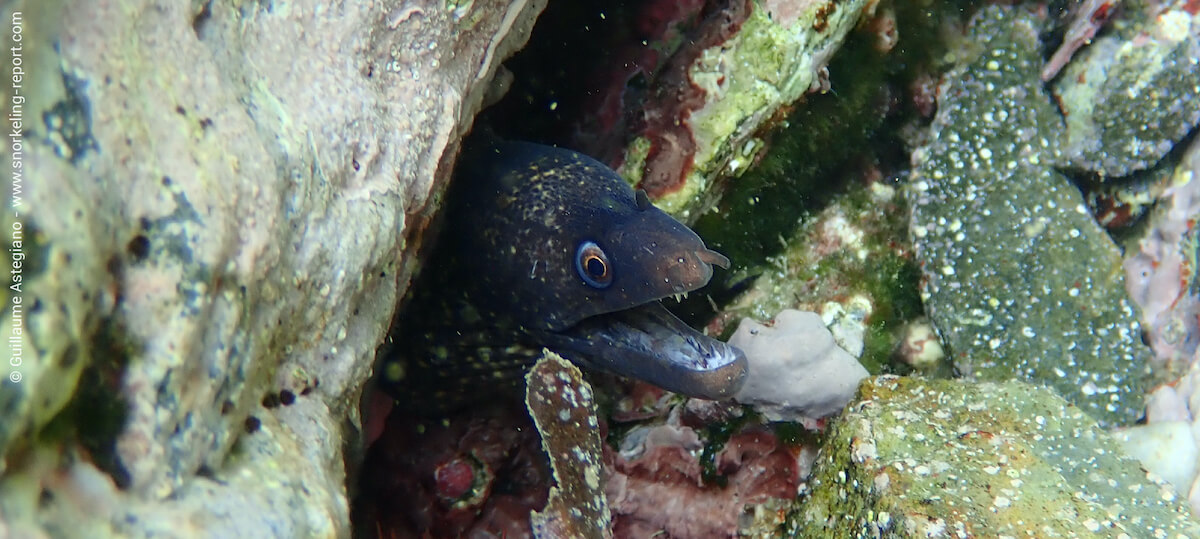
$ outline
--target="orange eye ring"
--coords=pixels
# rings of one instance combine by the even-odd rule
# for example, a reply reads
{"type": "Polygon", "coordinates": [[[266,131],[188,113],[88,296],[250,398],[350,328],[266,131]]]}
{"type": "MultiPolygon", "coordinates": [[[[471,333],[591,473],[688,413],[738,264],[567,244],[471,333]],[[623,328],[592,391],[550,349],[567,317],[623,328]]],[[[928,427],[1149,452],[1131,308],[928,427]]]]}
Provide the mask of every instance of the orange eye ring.
{"type": "Polygon", "coordinates": [[[607,288],[612,283],[612,275],[611,266],[605,252],[593,241],[584,241],[578,247],[575,259],[575,267],[580,278],[589,286],[599,289],[607,288]]]}

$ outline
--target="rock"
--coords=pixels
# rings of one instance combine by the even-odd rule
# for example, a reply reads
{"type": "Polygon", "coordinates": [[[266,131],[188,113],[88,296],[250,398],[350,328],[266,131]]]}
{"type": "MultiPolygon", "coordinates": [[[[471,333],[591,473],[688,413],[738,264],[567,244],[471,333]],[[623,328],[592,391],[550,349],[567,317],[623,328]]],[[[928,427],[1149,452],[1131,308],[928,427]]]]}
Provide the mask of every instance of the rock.
{"type": "Polygon", "coordinates": [[[864,350],[864,337],[867,330],[865,320],[874,310],[872,303],[866,296],[855,296],[848,299],[844,308],[841,303],[829,301],[823,306],[820,314],[823,322],[830,330],[837,345],[855,357],[861,357],[864,350]]]}
{"type": "Polygon", "coordinates": [[[903,336],[897,350],[897,355],[900,360],[917,371],[923,373],[931,373],[935,371],[945,356],[945,351],[933,327],[925,320],[918,320],[906,325],[903,332],[903,336]]]}
{"type": "Polygon", "coordinates": [[[1175,6],[1153,16],[1139,16],[1137,9],[1129,8],[1130,20],[1117,25],[1117,31],[1096,39],[1067,66],[1053,88],[1066,118],[1066,137],[1062,162],[1069,167],[1098,172],[1101,178],[1125,176],[1136,170],[1147,168],[1161,159],[1200,122],[1200,16],[1190,13],[1181,1],[1175,6]]]}
{"type": "Polygon", "coordinates": [[[352,5],[315,0],[279,4],[132,0],[118,4],[52,1],[25,3],[25,48],[30,96],[25,105],[23,164],[30,175],[19,205],[6,206],[0,224],[23,233],[23,287],[0,298],[9,306],[19,297],[25,311],[3,310],[5,338],[22,327],[21,382],[0,382],[0,505],[11,530],[93,530],[127,536],[169,535],[348,536],[350,527],[343,450],[355,440],[359,393],[414,263],[414,256],[457,149],[457,138],[471,123],[498,62],[523,42],[544,1],[396,2],[352,5]],[[105,492],[97,473],[111,481],[111,507],[83,502],[93,495],[66,495],[68,491],[105,492]],[[53,501],[29,505],[54,480],[53,501]]]}
{"type": "Polygon", "coordinates": [[[1188,422],[1192,419],[1188,407],[1186,399],[1172,387],[1168,385],[1164,385],[1157,388],[1146,397],[1146,418],[1148,423],[1154,423],[1168,421],[1183,421],[1188,422]]]}
{"type": "Polygon", "coordinates": [[[592,538],[611,537],[611,516],[603,484],[603,455],[593,391],[576,366],[554,353],[546,352],[527,375],[526,403],[542,441],[543,449],[549,457],[556,486],[551,487],[546,507],[531,514],[533,534],[540,539],[551,539],[563,537],[592,538]]]}
{"type": "Polygon", "coordinates": [[[531,529],[530,512],[545,508],[553,474],[542,450],[542,441],[523,403],[514,398],[489,401],[486,406],[461,409],[449,415],[431,419],[415,413],[391,413],[379,439],[369,447],[359,467],[364,471],[356,483],[352,517],[356,530],[366,530],[382,537],[530,537],[531,529]]]}
{"type": "Polygon", "coordinates": [[[647,190],[660,208],[689,223],[715,202],[719,189],[713,189],[720,179],[742,172],[764,147],[756,133],[779,111],[822,85],[822,69],[860,18],[875,3],[864,0],[831,3],[788,0],[775,0],[764,2],[734,1],[699,24],[651,82],[647,102],[636,104],[642,127],[633,133],[618,171],[630,181],[647,190]]]}
{"type": "MultiPolygon", "coordinates": [[[[638,456],[627,459],[618,455],[613,457],[606,489],[614,511],[614,534],[619,537],[649,537],[660,531],[681,538],[731,537],[751,535],[751,531],[778,528],[782,508],[793,502],[800,478],[807,470],[792,448],[786,445],[766,427],[750,425],[719,440],[707,439],[703,450],[689,449],[691,441],[686,436],[678,439],[682,444],[673,443],[669,436],[662,436],[653,444],[647,436],[645,446],[633,452],[638,456]]],[[[667,424],[655,428],[688,431],[693,429],[667,424]]]]}
{"type": "Polygon", "coordinates": [[[1015,381],[1000,383],[970,383],[959,380],[930,380],[885,376],[864,381],[857,399],[834,424],[811,477],[805,500],[794,508],[783,531],[790,536],[887,537],[985,536],[994,537],[1074,537],[1078,536],[1197,537],[1200,526],[1168,485],[1149,479],[1137,461],[1124,455],[1121,447],[1086,414],[1051,391],[1015,381]]]}
{"type": "Polygon", "coordinates": [[[1118,249],[1089,214],[1079,191],[1051,166],[1061,143],[1061,119],[1042,90],[1039,75],[1038,19],[1021,9],[992,6],[976,15],[966,36],[971,47],[962,52],[960,65],[945,76],[930,144],[918,151],[909,194],[913,205],[910,229],[923,275],[921,292],[930,318],[945,341],[952,360],[962,373],[980,380],[1020,379],[1048,385],[1104,424],[1131,423],[1141,416],[1143,395],[1149,373],[1149,350],[1140,342],[1140,326],[1124,290],[1118,249]]]}
{"type": "Polygon", "coordinates": [[[770,327],[748,318],[744,319],[729,342],[745,352],[749,365],[747,381],[734,400],[751,406],[770,420],[804,421],[823,418],[837,413],[853,396],[859,381],[869,374],[849,353],[838,346],[818,314],[788,309],[779,313],[770,327]]]}
{"type": "MultiPolygon", "coordinates": [[[[742,251],[742,261],[731,256],[736,268],[724,284],[744,288],[744,292],[723,308],[708,329],[715,334],[729,334],[743,318],[767,320],[785,309],[820,312],[839,343],[870,371],[878,373],[887,368],[898,339],[894,329],[921,315],[923,308],[915,289],[919,274],[904,236],[908,213],[898,190],[879,181],[837,198],[826,209],[802,220],[795,231],[775,238],[783,252],[764,261],[744,259],[752,256],[742,251]]],[[[743,223],[726,223],[731,225],[721,249],[737,251],[743,223]]]]}
{"type": "Polygon", "coordinates": [[[1200,348],[1200,324],[1195,323],[1200,315],[1200,275],[1197,264],[1200,259],[1200,237],[1196,216],[1200,214],[1200,139],[1196,139],[1184,152],[1179,164],[1172,172],[1148,219],[1148,224],[1135,245],[1126,252],[1124,268],[1129,295],[1140,310],[1142,323],[1157,365],[1170,372],[1186,372],[1200,348]]]}
{"type": "Polygon", "coordinates": [[[1186,496],[1196,476],[1198,459],[1200,459],[1200,451],[1192,435],[1190,422],[1186,421],[1167,421],[1135,426],[1113,432],[1114,438],[1120,442],[1127,454],[1139,460],[1145,468],[1168,482],[1180,496],[1186,496]]]}

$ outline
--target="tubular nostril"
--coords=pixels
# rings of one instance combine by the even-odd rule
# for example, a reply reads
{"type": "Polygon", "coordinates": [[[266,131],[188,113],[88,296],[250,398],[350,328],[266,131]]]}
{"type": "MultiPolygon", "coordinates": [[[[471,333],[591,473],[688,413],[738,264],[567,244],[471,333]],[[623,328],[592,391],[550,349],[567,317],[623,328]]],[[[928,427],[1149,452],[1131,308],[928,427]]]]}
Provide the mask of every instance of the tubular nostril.
{"type": "Polygon", "coordinates": [[[715,251],[710,250],[706,248],[694,252],[699,260],[707,264],[719,266],[724,269],[728,269],[730,264],[729,259],[723,255],[715,251]]]}

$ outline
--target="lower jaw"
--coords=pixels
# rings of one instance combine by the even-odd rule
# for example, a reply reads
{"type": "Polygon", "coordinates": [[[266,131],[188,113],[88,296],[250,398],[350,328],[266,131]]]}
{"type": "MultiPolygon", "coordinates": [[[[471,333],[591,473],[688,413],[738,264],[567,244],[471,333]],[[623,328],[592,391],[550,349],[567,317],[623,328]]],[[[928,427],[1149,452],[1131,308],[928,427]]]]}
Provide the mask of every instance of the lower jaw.
{"type": "Polygon", "coordinates": [[[667,390],[692,397],[714,400],[724,400],[733,397],[742,386],[747,372],[747,362],[741,350],[700,333],[685,324],[657,301],[630,309],[591,317],[562,332],[544,332],[537,336],[550,348],[580,365],[610,371],[623,376],[643,380],[667,390]]]}

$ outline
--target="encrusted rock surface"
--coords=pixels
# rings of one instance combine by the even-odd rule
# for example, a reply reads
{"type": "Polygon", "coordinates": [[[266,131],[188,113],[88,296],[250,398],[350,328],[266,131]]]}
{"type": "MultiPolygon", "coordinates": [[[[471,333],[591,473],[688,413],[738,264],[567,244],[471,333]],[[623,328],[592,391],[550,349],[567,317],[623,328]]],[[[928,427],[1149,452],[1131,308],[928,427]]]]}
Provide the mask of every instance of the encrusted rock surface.
{"type": "Polygon", "coordinates": [[[742,172],[764,147],[757,133],[781,108],[790,105],[807,93],[822,88],[824,67],[863,13],[874,9],[875,1],[851,0],[845,2],[778,0],[764,2],[733,0],[722,13],[702,23],[689,44],[674,54],[648,94],[656,97],[642,107],[642,130],[634,133],[618,172],[650,193],[658,206],[689,223],[715,202],[720,190],[712,188],[718,180],[742,172]]]}
{"type": "Polygon", "coordinates": [[[1127,250],[1124,265],[1129,295],[1140,308],[1143,326],[1158,363],[1169,372],[1181,373],[1196,361],[1200,348],[1200,289],[1200,229],[1197,218],[1200,213],[1200,139],[1194,139],[1189,148],[1184,151],[1179,164],[1162,183],[1164,187],[1147,219],[1148,225],[1132,247],[1127,250]]]}
{"type": "Polygon", "coordinates": [[[946,341],[953,361],[963,374],[982,380],[1023,379],[1052,387],[1103,424],[1133,423],[1141,414],[1149,351],[1141,342],[1138,318],[1126,297],[1119,250],[1089,214],[1079,191],[1051,166],[1062,143],[1061,119],[1041,87],[1037,17],[1019,8],[988,7],[974,17],[958,67],[947,74],[941,90],[931,143],[917,152],[910,194],[913,206],[910,228],[923,274],[921,293],[932,321],[946,341]]]}
{"type": "Polygon", "coordinates": [[[751,536],[771,536],[782,521],[782,509],[795,501],[799,480],[807,474],[815,450],[797,446],[794,440],[786,441],[773,426],[761,424],[728,404],[693,400],[672,406],[663,420],[640,424],[617,436],[617,451],[606,451],[606,490],[614,519],[614,536],[622,538],[637,538],[665,534],[670,537],[693,538],[751,536]]]}
{"type": "Polygon", "coordinates": [[[302,0],[285,4],[132,0],[120,3],[41,1],[7,3],[4,9],[23,11],[29,94],[23,160],[29,176],[23,201],[5,212],[3,223],[22,222],[28,258],[19,295],[27,309],[19,319],[5,308],[2,330],[24,327],[22,382],[0,381],[0,511],[9,534],[58,533],[82,528],[122,535],[344,536],[349,533],[342,440],[356,438],[358,394],[412,267],[412,253],[434,208],[432,195],[446,180],[459,136],[479,108],[499,60],[524,41],[545,0],[450,3],[387,1],[365,4],[302,0]]]}
{"type": "MultiPolygon", "coordinates": [[[[0,227],[22,226],[23,288],[0,298],[7,307],[20,296],[24,311],[0,310],[0,336],[21,328],[22,382],[0,381],[0,536],[66,536],[85,528],[98,535],[347,536],[346,470],[353,472],[359,392],[399,294],[405,289],[460,136],[481,104],[498,61],[522,42],[544,1],[210,2],[132,0],[121,3],[23,0],[4,5],[24,10],[29,84],[23,159],[30,174],[20,206],[6,205],[0,227]]],[[[1124,58],[1109,80],[1062,105],[1082,122],[1079,102],[1093,107],[1088,126],[1066,125],[1039,79],[1041,19],[1018,8],[989,6],[973,24],[966,43],[923,71],[956,62],[940,92],[938,115],[911,177],[912,231],[930,318],[962,373],[1003,384],[880,378],[868,381],[857,404],[822,438],[726,404],[683,400],[637,384],[608,417],[596,416],[577,369],[555,359],[543,363],[529,394],[558,475],[556,500],[532,521],[542,534],[706,536],[783,533],[818,536],[937,534],[1200,535],[1170,491],[1147,479],[1096,425],[1128,423],[1140,413],[1146,348],[1137,342],[1140,328],[1124,293],[1120,258],[1067,180],[1050,167],[1064,163],[1110,176],[1151,165],[1195,123],[1191,100],[1172,102],[1155,85],[1195,77],[1195,16],[1155,19],[1150,47],[1128,32],[1083,50],[1059,82],[1096,70],[1092,57],[1124,58]],[[796,500],[819,439],[828,442],[806,499],[796,500]],[[617,450],[598,441],[612,421],[617,450]],[[1073,403],[1019,381],[1051,386],[1073,403]],[[1127,156],[1107,151],[1132,136],[1127,156]],[[1118,122],[1131,107],[1139,108],[1136,122],[1118,122]]],[[[731,179],[761,159],[776,168],[765,184],[797,181],[795,157],[763,158],[767,135],[806,92],[827,90],[825,64],[860,18],[890,47],[897,37],[894,14],[872,1],[732,0],[708,24],[676,40],[646,94],[644,128],[626,150],[624,172],[677,214],[694,221],[731,179]]],[[[797,210],[723,223],[742,270],[773,253],[765,274],[710,329],[747,315],[763,319],[797,306],[823,313],[838,342],[880,370],[900,324],[915,317],[913,249],[901,238],[906,207],[889,180],[866,173],[863,184],[835,197],[824,184],[778,192],[821,199],[802,223],[797,210]]],[[[379,474],[378,510],[401,522],[435,520],[443,527],[378,527],[450,534],[526,534],[550,477],[522,410],[499,409],[465,420],[382,435],[399,475],[379,474]]],[[[1125,266],[1152,342],[1168,362],[1193,358],[1196,304],[1195,150],[1166,187],[1156,227],[1125,266]]],[[[854,113],[831,118],[872,132],[894,108],[885,92],[864,85],[834,89],[854,113]]],[[[917,323],[905,359],[928,373],[944,372],[926,325],[917,323]]],[[[1173,399],[1177,422],[1194,419],[1187,379],[1173,399]]],[[[798,135],[866,145],[870,138],[817,128],[798,135]]],[[[900,55],[859,67],[880,73],[900,55]]],[[[751,195],[742,215],[766,214],[751,195]]],[[[838,165],[831,161],[805,175],[823,177],[838,165]]],[[[918,106],[932,115],[932,89],[918,106]]],[[[699,2],[676,6],[699,17],[699,2]]]]}
{"type": "MultiPolygon", "coordinates": [[[[797,229],[786,237],[778,237],[782,251],[757,265],[753,260],[737,262],[746,265],[729,281],[755,276],[749,288],[723,309],[709,328],[717,333],[731,332],[737,321],[744,318],[768,320],[788,308],[818,312],[841,346],[873,373],[878,373],[890,360],[897,338],[893,333],[894,328],[918,316],[922,308],[914,288],[919,273],[912,261],[912,251],[903,237],[908,215],[904,200],[897,189],[883,182],[874,182],[838,196],[821,212],[797,220],[797,229]]],[[[728,242],[737,242],[737,236],[731,233],[728,242]]]]}
{"type": "Polygon", "coordinates": [[[1176,5],[1150,16],[1137,13],[1137,6],[1130,6],[1131,15],[1118,21],[1114,32],[1099,38],[1083,49],[1063,72],[1053,89],[1066,117],[1067,132],[1062,161],[1070,167],[1099,172],[1101,178],[1123,176],[1156,163],[1200,121],[1200,16],[1193,13],[1198,9],[1187,2],[1167,2],[1176,5]]]}
{"type": "Polygon", "coordinates": [[[548,350],[527,375],[526,403],[552,467],[555,482],[545,508],[531,515],[533,534],[542,539],[553,539],[562,537],[593,538],[611,537],[611,516],[602,482],[604,478],[602,445],[592,389],[576,366],[548,350]]]}
{"type": "Polygon", "coordinates": [[[1167,484],[1149,478],[1138,462],[1124,455],[1119,444],[1082,411],[1048,390],[1019,382],[977,383],[884,376],[869,380],[860,387],[859,398],[833,426],[809,483],[810,494],[791,514],[785,531],[799,537],[922,537],[951,536],[1024,537],[1197,537],[1200,527],[1167,484]]]}

